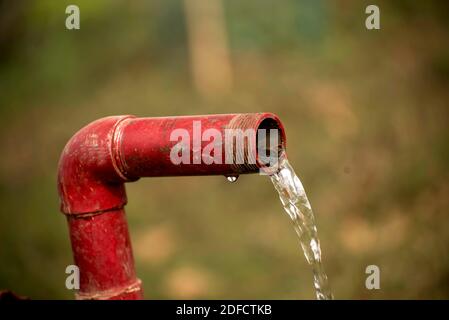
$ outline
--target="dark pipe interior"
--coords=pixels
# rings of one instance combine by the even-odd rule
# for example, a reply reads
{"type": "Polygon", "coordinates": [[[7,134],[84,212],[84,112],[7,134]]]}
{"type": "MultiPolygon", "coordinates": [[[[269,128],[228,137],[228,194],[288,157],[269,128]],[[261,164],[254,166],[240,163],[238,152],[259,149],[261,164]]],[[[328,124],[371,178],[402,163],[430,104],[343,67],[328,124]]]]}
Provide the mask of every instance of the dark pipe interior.
{"type": "MultiPolygon", "coordinates": [[[[263,137],[265,141],[260,141],[260,143],[266,148],[262,150],[265,155],[270,154],[270,149],[272,152],[276,152],[279,158],[285,149],[285,143],[284,139],[285,139],[284,133],[280,127],[279,123],[275,119],[271,118],[266,118],[260,123],[258,127],[258,131],[261,129],[266,130],[266,135],[263,137]],[[271,141],[270,136],[271,129],[275,129],[278,130],[278,139],[276,145],[271,145],[271,141]]],[[[256,137],[256,145],[259,146],[259,134],[256,137]]],[[[271,166],[276,165],[277,161],[271,164],[271,166]]],[[[266,165],[261,164],[265,167],[266,165]]]]}

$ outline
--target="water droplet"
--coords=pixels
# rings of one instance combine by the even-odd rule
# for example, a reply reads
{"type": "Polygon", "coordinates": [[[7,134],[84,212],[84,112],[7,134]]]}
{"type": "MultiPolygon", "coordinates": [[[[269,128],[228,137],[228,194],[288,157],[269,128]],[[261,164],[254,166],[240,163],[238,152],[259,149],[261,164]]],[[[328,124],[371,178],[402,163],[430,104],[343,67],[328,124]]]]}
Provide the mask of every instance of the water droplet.
{"type": "Polygon", "coordinates": [[[230,176],[226,176],[226,178],[228,181],[232,183],[237,181],[239,176],[237,175],[228,175],[230,176]]]}

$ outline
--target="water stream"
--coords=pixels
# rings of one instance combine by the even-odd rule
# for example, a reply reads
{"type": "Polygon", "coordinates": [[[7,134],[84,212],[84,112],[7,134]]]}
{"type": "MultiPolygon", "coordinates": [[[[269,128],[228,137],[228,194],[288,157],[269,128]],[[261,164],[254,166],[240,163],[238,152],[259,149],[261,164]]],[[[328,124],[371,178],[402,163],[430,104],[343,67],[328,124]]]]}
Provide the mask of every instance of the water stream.
{"type": "Polygon", "coordinates": [[[285,156],[281,156],[278,171],[270,176],[271,180],[278,193],[283,206],[290,218],[297,234],[303,251],[307,261],[311,267],[313,272],[314,284],[317,300],[334,299],[328,283],[328,279],[322,264],[320,243],[318,238],[314,215],[311,206],[301,182],[285,156]]]}

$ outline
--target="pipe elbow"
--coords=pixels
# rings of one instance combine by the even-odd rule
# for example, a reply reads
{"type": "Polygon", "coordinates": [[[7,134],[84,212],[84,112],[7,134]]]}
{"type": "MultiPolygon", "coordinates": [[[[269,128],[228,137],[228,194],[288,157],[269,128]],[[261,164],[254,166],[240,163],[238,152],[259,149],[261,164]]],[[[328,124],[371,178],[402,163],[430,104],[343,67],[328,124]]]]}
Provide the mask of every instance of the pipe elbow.
{"type": "Polygon", "coordinates": [[[58,189],[60,200],[60,210],[67,215],[75,215],[113,210],[122,208],[127,201],[124,184],[128,180],[120,171],[117,166],[113,147],[116,140],[116,129],[123,121],[133,116],[112,116],[99,119],[80,129],[67,143],[60,157],[58,169],[58,189]]]}

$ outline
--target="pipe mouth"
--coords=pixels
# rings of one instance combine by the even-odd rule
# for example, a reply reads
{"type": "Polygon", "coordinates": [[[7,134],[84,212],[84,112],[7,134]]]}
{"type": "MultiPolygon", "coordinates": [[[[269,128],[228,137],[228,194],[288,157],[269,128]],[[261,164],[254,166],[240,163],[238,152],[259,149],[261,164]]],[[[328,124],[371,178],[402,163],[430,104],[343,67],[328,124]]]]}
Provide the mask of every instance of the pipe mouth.
{"type": "Polygon", "coordinates": [[[285,157],[286,149],[286,138],[284,128],[281,122],[277,116],[273,114],[267,114],[265,118],[264,116],[260,121],[257,128],[256,144],[257,148],[256,153],[256,163],[261,172],[268,174],[274,173],[278,168],[281,158],[285,157]]]}
{"type": "Polygon", "coordinates": [[[276,171],[282,156],[285,156],[286,142],[286,137],[283,125],[278,117],[272,113],[257,113],[255,114],[240,114],[233,118],[228,127],[230,129],[236,129],[237,133],[235,135],[243,141],[244,147],[240,148],[236,147],[237,143],[227,144],[227,148],[232,145],[231,151],[234,156],[234,161],[233,168],[238,173],[246,173],[257,172],[265,174],[271,174],[276,171]]]}

